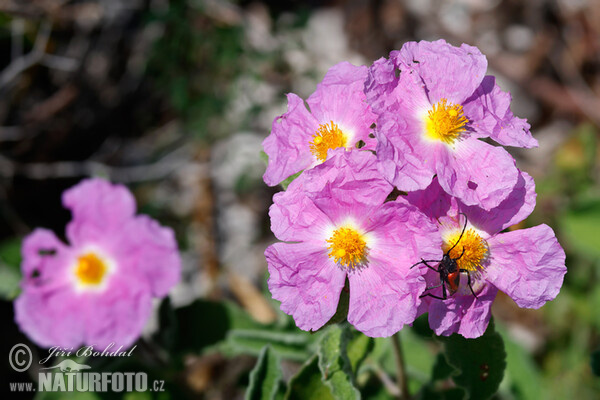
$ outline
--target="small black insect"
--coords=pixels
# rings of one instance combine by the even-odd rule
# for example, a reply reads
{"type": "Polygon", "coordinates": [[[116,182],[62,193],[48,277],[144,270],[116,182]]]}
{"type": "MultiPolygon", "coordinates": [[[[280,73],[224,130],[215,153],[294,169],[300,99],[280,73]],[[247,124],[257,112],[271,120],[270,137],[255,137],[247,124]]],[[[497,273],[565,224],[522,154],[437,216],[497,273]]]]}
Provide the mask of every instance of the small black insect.
{"type": "Polygon", "coordinates": [[[41,256],[53,256],[57,253],[56,249],[52,248],[46,249],[41,248],[39,249],[38,250],[38,254],[41,256]]]}
{"type": "Polygon", "coordinates": [[[475,294],[471,284],[470,270],[458,268],[457,262],[463,255],[465,251],[464,247],[460,256],[456,258],[451,258],[450,253],[458,244],[462,238],[467,226],[467,216],[463,213],[459,213],[465,217],[465,222],[460,235],[457,241],[443,256],[442,260],[422,260],[410,267],[412,268],[420,264],[423,264],[432,270],[438,273],[440,277],[440,284],[425,288],[425,292],[420,297],[430,296],[431,297],[442,300],[446,300],[449,294],[451,296],[458,290],[460,282],[460,274],[464,272],[467,274],[468,284],[470,291],[476,299],[477,295],[475,294]],[[428,292],[431,290],[442,286],[442,295],[441,297],[428,292]],[[427,263],[439,263],[436,269],[427,263]]]}

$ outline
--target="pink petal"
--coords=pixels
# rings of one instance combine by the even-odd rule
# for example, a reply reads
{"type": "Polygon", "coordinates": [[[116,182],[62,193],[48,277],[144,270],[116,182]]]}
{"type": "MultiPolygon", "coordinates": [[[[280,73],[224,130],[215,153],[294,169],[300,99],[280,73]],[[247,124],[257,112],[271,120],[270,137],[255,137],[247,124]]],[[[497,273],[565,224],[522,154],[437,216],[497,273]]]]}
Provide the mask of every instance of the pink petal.
{"type": "Polygon", "coordinates": [[[290,176],[313,165],[314,157],[310,151],[310,142],[319,125],[315,117],[308,112],[302,99],[291,92],[288,96],[288,107],[287,112],[273,121],[271,134],[263,142],[264,150],[269,157],[267,169],[262,179],[270,186],[275,186],[290,176]]]}
{"type": "Polygon", "coordinates": [[[432,104],[436,103],[445,97],[452,104],[461,104],[479,87],[487,69],[487,60],[476,47],[463,44],[459,47],[455,47],[442,40],[432,42],[422,41],[405,43],[400,51],[391,52],[390,58],[403,73],[407,70],[415,70],[421,77],[429,93],[429,99],[432,104]]]}
{"type": "MultiPolygon", "coordinates": [[[[348,321],[358,330],[371,337],[387,337],[399,331],[406,324],[411,324],[416,317],[417,308],[420,302],[419,295],[425,287],[425,283],[419,272],[406,266],[400,267],[389,255],[384,259],[371,257],[369,265],[363,269],[349,274],[350,290],[350,299],[348,321]]],[[[399,253],[400,260],[404,266],[407,260],[399,253]]]]}
{"type": "Polygon", "coordinates": [[[349,216],[359,220],[366,217],[373,208],[383,203],[393,188],[381,175],[377,169],[376,158],[370,151],[353,151],[349,152],[342,149],[337,149],[330,153],[330,158],[322,164],[304,173],[287,188],[291,196],[296,196],[303,192],[335,225],[349,216]]]}
{"type": "Polygon", "coordinates": [[[122,346],[127,349],[139,338],[146,323],[150,317],[152,310],[152,296],[146,282],[122,275],[112,277],[109,287],[102,293],[86,293],[80,297],[83,305],[79,319],[80,323],[85,326],[85,343],[94,344],[96,348],[104,349],[111,343],[115,343],[115,348],[122,346]]]}
{"type": "Polygon", "coordinates": [[[298,327],[304,330],[317,330],[330,320],[336,311],[341,291],[345,283],[346,273],[328,257],[325,242],[322,248],[317,247],[313,244],[299,243],[294,244],[282,243],[277,243],[268,247],[265,252],[270,276],[268,281],[268,285],[274,299],[281,301],[281,310],[293,317],[298,327]]]}
{"type": "Polygon", "coordinates": [[[519,179],[515,187],[506,199],[505,199],[496,207],[490,210],[485,210],[476,206],[465,206],[461,204],[461,209],[468,217],[470,222],[479,229],[483,230],[492,235],[520,222],[530,215],[535,207],[536,200],[535,185],[533,178],[524,172],[519,171],[519,179]]]}
{"type": "Polygon", "coordinates": [[[125,186],[113,184],[100,178],[94,178],[82,181],[77,185],[65,191],[62,198],[64,206],[71,210],[73,218],[66,228],[67,236],[71,244],[77,245],[95,241],[104,237],[108,231],[119,231],[124,223],[135,215],[136,208],[135,199],[131,193],[125,186]]]}
{"type": "Polygon", "coordinates": [[[489,136],[497,142],[503,145],[530,148],[539,146],[537,140],[533,138],[530,132],[530,125],[523,119],[515,117],[510,109],[511,97],[509,93],[503,92],[495,82],[494,76],[486,76],[481,83],[473,95],[463,103],[465,115],[471,122],[468,126],[476,131],[473,133],[480,137],[484,137],[489,136]]]}
{"type": "Polygon", "coordinates": [[[82,317],[85,312],[79,298],[68,283],[64,281],[62,285],[44,285],[36,286],[30,285],[23,287],[23,291],[15,301],[15,320],[23,332],[33,341],[40,346],[46,348],[57,346],[67,348],[81,346],[85,341],[85,324],[82,317]]]}
{"type": "Polygon", "coordinates": [[[476,139],[467,139],[457,144],[455,150],[441,153],[436,166],[439,183],[446,192],[458,198],[466,205],[477,205],[487,210],[496,207],[509,196],[519,179],[519,172],[511,155],[502,148],[492,146],[476,139]]]}
{"type": "Polygon", "coordinates": [[[429,320],[430,326],[437,335],[448,336],[454,333],[458,333],[467,338],[476,338],[482,336],[487,328],[491,315],[491,306],[497,294],[497,289],[490,285],[485,285],[475,298],[471,293],[465,294],[456,293],[445,301],[437,299],[431,299],[429,309],[429,320]]]}
{"type": "Polygon", "coordinates": [[[118,244],[116,256],[122,266],[126,265],[127,271],[122,271],[133,276],[137,279],[144,279],[151,289],[154,296],[159,297],[165,296],[174,285],[178,283],[181,278],[181,262],[174,233],[171,228],[162,226],[146,215],[140,215],[130,221],[123,228],[123,233],[118,244]]]}
{"type": "Polygon", "coordinates": [[[275,194],[273,198],[273,203],[269,209],[269,214],[271,222],[271,229],[276,238],[283,241],[304,241],[313,239],[332,225],[331,221],[313,202],[302,190],[294,189],[300,186],[290,186],[287,191],[275,194]]]}
{"type": "Polygon", "coordinates": [[[531,308],[538,308],[557,296],[561,288],[566,271],[564,251],[558,242],[552,229],[546,225],[539,225],[532,228],[502,233],[488,240],[490,251],[490,264],[487,268],[485,277],[488,281],[511,297],[520,307],[531,308]]]}

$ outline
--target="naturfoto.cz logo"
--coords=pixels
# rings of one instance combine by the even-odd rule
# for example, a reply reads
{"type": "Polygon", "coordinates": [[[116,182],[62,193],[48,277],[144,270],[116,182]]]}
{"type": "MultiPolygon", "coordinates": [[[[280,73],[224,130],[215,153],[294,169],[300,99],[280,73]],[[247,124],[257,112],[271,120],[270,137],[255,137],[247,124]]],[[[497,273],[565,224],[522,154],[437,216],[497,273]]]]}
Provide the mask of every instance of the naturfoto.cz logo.
{"type": "MultiPolygon", "coordinates": [[[[49,367],[39,368],[37,387],[31,382],[15,382],[9,383],[12,392],[97,392],[128,392],[163,391],[164,380],[154,380],[149,388],[147,373],[141,372],[87,372],[92,368],[88,365],[78,363],[71,359],[65,359],[49,367]]],[[[56,347],[49,349],[50,355],[38,362],[42,365],[53,357],[61,357],[75,355],[113,356],[129,356],[135,347],[125,353],[120,348],[110,351],[115,344],[111,344],[101,351],[94,350],[92,346],[87,346],[78,350],[73,354],[72,349],[67,350],[56,347]]],[[[9,352],[9,363],[16,372],[24,372],[32,365],[33,359],[31,349],[26,344],[16,344],[9,352]]]]}

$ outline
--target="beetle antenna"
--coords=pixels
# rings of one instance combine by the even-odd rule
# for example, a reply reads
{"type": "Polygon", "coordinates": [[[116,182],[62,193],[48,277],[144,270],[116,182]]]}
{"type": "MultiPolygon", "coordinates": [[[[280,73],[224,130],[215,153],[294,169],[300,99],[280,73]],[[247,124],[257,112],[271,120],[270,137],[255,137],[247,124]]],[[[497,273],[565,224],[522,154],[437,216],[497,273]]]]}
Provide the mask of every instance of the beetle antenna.
{"type": "Polygon", "coordinates": [[[463,227],[462,231],[458,239],[454,245],[445,253],[448,254],[457,246],[460,241],[466,229],[467,223],[467,215],[462,212],[460,212],[459,215],[461,215],[462,214],[465,218],[465,223],[463,227]]]}

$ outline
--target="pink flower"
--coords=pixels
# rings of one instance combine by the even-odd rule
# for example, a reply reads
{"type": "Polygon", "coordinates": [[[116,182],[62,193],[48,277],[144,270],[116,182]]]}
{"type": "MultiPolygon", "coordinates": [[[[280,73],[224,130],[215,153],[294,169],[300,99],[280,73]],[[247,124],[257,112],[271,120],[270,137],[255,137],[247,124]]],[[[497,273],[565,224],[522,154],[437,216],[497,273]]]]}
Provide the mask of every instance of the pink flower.
{"type": "Polygon", "coordinates": [[[380,169],[387,180],[404,192],[427,188],[435,174],[443,190],[468,205],[477,205],[487,210],[494,208],[506,198],[517,184],[519,174],[512,156],[503,148],[490,145],[477,139],[488,137],[503,145],[526,147],[537,147],[537,141],[532,138],[525,120],[514,117],[510,109],[510,95],[501,91],[493,76],[486,76],[487,61],[478,49],[464,44],[457,48],[441,40],[434,42],[409,42],[399,51],[391,52],[389,60],[380,59],[371,66],[365,86],[367,100],[378,117],[376,125],[377,153],[380,169]]]}
{"type": "Polygon", "coordinates": [[[21,284],[22,292],[15,302],[16,322],[29,338],[42,347],[60,346],[76,348],[84,344],[104,348],[113,342],[118,346],[129,347],[139,336],[151,312],[153,297],[163,297],[180,279],[180,260],[173,231],[144,215],[135,216],[135,199],[124,186],[112,184],[101,179],[88,179],[63,193],[63,205],[72,211],[72,219],[65,229],[69,244],[62,243],[50,230],[38,228],[25,238],[22,249],[23,258],[22,267],[24,278],[21,284]]]}
{"type": "MultiPolygon", "coordinates": [[[[565,254],[551,228],[546,225],[501,233],[504,229],[525,219],[535,207],[535,193],[533,179],[521,171],[516,187],[504,201],[495,209],[488,211],[475,206],[468,206],[444,192],[435,178],[428,188],[408,194],[407,200],[421,209],[434,221],[438,221],[439,236],[443,239],[443,249],[452,259],[456,259],[457,267],[463,270],[460,276],[460,284],[456,293],[451,293],[450,285],[445,284],[448,298],[444,301],[431,296],[443,297],[442,286],[425,291],[419,314],[429,311],[429,324],[436,334],[446,336],[456,332],[468,338],[480,337],[485,331],[490,318],[491,305],[499,289],[504,292],[523,308],[538,308],[556,297],[562,285],[566,271],[565,254]],[[470,275],[471,287],[467,284],[470,275]]],[[[419,269],[425,274],[428,288],[441,284],[440,275],[422,263],[412,269],[419,269]]],[[[438,262],[427,262],[433,269],[438,268],[438,262]]]]}
{"type": "Polygon", "coordinates": [[[264,149],[269,158],[267,169],[262,179],[270,186],[275,186],[290,176],[319,164],[327,159],[329,150],[342,147],[348,150],[354,148],[361,140],[365,145],[364,149],[375,149],[375,140],[369,137],[371,126],[375,121],[375,117],[366,103],[363,89],[368,67],[362,66],[357,67],[347,62],[341,62],[330,69],[315,91],[307,100],[310,111],[307,110],[302,99],[294,94],[288,94],[288,111],[274,120],[271,133],[263,142],[264,149]]]}
{"type": "Polygon", "coordinates": [[[377,172],[375,157],[369,152],[335,150],[326,162],[304,173],[290,184],[287,191],[276,194],[270,212],[272,230],[277,238],[285,242],[271,245],[265,250],[270,276],[268,283],[273,297],[281,302],[281,310],[293,316],[298,327],[304,330],[318,330],[334,315],[344,284],[349,281],[349,302],[348,321],[361,331],[370,336],[389,336],[414,320],[420,300],[419,295],[425,287],[421,272],[410,268],[415,259],[441,256],[441,240],[434,225],[415,207],[405,202],[384,202],[393,188],[377,172]]]}

